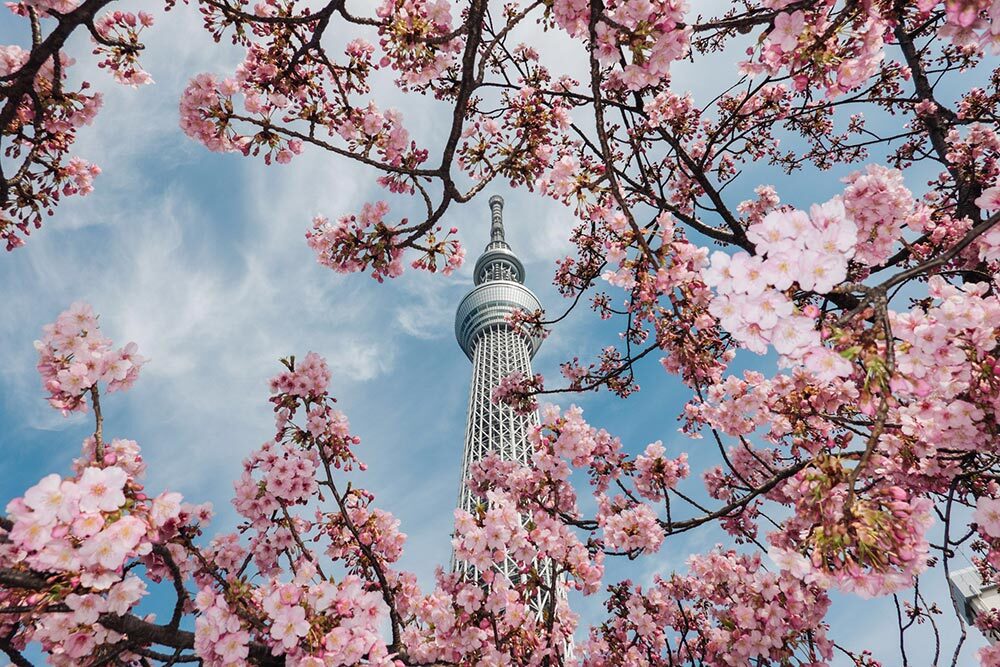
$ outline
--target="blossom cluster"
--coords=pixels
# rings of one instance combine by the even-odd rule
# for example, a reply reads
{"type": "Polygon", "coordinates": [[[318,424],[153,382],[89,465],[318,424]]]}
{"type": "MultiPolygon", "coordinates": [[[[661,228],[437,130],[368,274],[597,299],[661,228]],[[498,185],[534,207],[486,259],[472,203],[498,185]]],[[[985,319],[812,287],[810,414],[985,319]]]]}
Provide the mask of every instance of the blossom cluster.
{"type": "Polygon", "coordinates": [[[105,617],[129,614],[146,593],[146,584],[131,569],[141,560],[150,578],[156,580],[170,572],[162,560],[169,557],[175,570],[178,566],[171,554],[184,557],[171,548],[156,553],[179,535],[208,520],[209,507],[184,504],[179,493],[166,491],[153,498],[146,495],[139,480],[145,468],[135,442],[117,440],[104,444],[103,455],[95,460],[96,447],[93,438],[84,443],[84,454],[75,464],[76,473],[66,479],[51,473],[8,504],[6,511],[12,523],[0,551],[4,566],[18,572],[46,572],[48,588],[19,591],[11,586],[0,590],[0,600],[7,606],[22,607],[23,641],[37,640],[56,664],[79,664],[98,652],[98,647],[119,642],[121,635],[102,624],[105,617]],[[47,604],[65,605],[69,612],[43,613],[47,604]]]}
{"type": "Polygon", "coordinates": [[[306,235],[308,245],[316,255],[319,263],[340,273],[357,272],[371,267],[373,277],[381,282],[385,277],[394,278],[403,273],[402,250],[395,243],[396,234],[391,226],[385,224],[384,219],[389,207],[384,201],[376,204],[365,204],[360,214],[342,217],[335,224],[320,216],[314,219],[312,228],[306,235]]]}
{"type": "MultiPolygon", "coordinates": [[[[92,82],[82,81],[71,87],[73,60],[61,47],[67,35],[58,36],[56,31],[75,30],[80,18],[62,19],[81,6],[80,0],[31,0],[7,5],[8,10],[31,24],[23,27],[34,35],[34,45],[30,51],[15,45],[0,45],[0,77],[4,82],[3,133],[5,148],[4,186],[0,192],[0,239],[9,251],[24,245],[27,235],[41,226],[43,217],[54,214],[56,206],[62,197],[90,194],[92,181],[101,171],[98,166],[70,153],[80,128],[93,122],[102,105],[102,94],[91,90],[92,82]]],[[[114,11],[82,24],[89,28],[100,68],[111,71],[118,83],[133,86],[151,82],[149,75],[139,66],[138,56],[143,47],[139,40],[141,32],[153,23],[151,14],[114,11]]]]}
{"type": "MultiPolygon", "coordinates": [[[[361,579],[351,575],[338,582],[324,580],[309,584],[309,577],[315,575],[315,568],[306,563],[290,583],[283,583],[275,579],[269,580],[253,591],[249,599],[239,598],[232,603],[250,608],[257,617],[267,621],[267,639],[276,655],[283,655],[293,664],[309,667],[352,665],[365,658],[372,665],[392,665],[378,628],[385,615],[385,605],[378,593],[365,590],[361,579]]],[[[244,663],[250,652],[251,633],[246,623],[222,594],[206,587],[200,590],[195,600],[199,612],[195,632],[195,647],[208,666],[219,667],[244,663]]]]}
{"type": "Polygon", "coordinates": [[[609,499],[600,496],[596,522],[604,530],[604,542],[609,549],[619,552],[635,552],[654,553],[658,551],[664,540],[664,532],[657,520],[656,513],[645,503],[630,502],[621,496],[609,499]]]}
{"type": "Polygon", "coordinates": [[[824,586],[834,585],[865,597],[885,595],[910,586],[914,576],[926,569],[929,549],[926,533],[933,521],[932,503],[928,498],[912,496],[900,487],[878,484],[863,491],[854,490],[844,468],[831,458],[817,468],[808,468],[796,476],[785,491],[795,499],[795,515],[769,536],[772,557],[781,567],[808,581],[815,581],[824,586]]]}
{"type": "Polygon", "coordinates": [[[978,499],[976,503],[976,509],[973,517],[977,527],[978,532],[986,539],[995,539],[1000,538],[1000,499],[983,496],[978,499]]]}
{"type": "MultiPolygon", "coordinates": [[[[23,134],[22,141],[11,141],[6,156],[13,166],[20,157],[24,160],[19,170],[5,170],[12,185],[16,184],[24,193],[21,205],[7,200],[0,202],[0,239],[9,251],[22,246],[32,229],[41,227],[42,212],[51,213],[60,196],[87,195],[92,189],[92,179],[101,172],[98,167],[78,157],[68,157],[67,150],[74,142],[79,128],[92,122],[102,105],[101,93],[87,94],[83,92],[89,84],[84,84],[78,92],[67,91],[57,98],[52,91],[58,71],[50,58],[38,68],[34,76],[35,95],[42,107],[40,111],[34,108],[27,96],[18,104],[11,126],[3,132],[15,138],[23,134]],[[42,130],[36,137],[35,126],[42,130]]],[[[0,76],[14,78],[29,64],[30,53],[16,45],[0,46],[0,76]]],[[[58,70],[64,79],[74,61],[60,53],[58,70]]]]}
{"type": "Polygon", "coordinates": [[[363,561],[377,560],[383,564],[395,563],[401,556],[407,535],[399,530],[400,521],[389,512],[372,506],[373,495],[362,490],[354,490],[344,501],[344,507],[340,516],[331,517],[329,522],[323,527],[330,544],[325,553],[334,559],[350,559],[357,557],[358,541],[363,545],[363,561]]]}
{"type": "Polygon", "coordinates": [[[688,562],[690,574],[674,574],[668,579],[657,578],[648,591],[625,582],[612,587],[608,606],[611,616],[609,621],[593,629],[584,648],[592,662],[609,665],[670,664],[669,660],[718,665],[744,664],[758,659],[789,664],[797,657],[802,664],[825,665],[832,658],[833,646],[822,619],[831,603],[823,589],[813,584],[808,584],[788,573],[772,574],[764,569],[758,555],[749,556],[730,551],[715,550],[703,556],[694,556],[688,562]]]}
{"type": "Polygon", "coordinates": [[[546,94],[550,88],[567,91],[578,85],[568,77],[555,78],[541,63],[538,51],[522,43],[513,50],[517,58],[522,59],[524,64],[516,87],[501,92],[502,117],[491,113],[476,114],[467,122],[457,154],[458,163],[475,181],[485,181],[496,176],[505,177],[513,185],[522,185],[538,189],[566,202],[573,200],[592,174],[591,163],[582,166],[573,175],[562,160],[568,143],[565,134],[571,125],[571,105],[568,100],[546,94]],[[561,169],[557,187],[551,188],[552,179],[545,171],[561,169]]]}
{"type": "Polygon", "coordinates": [[[444,258],[444,264],[441,270],[442,275],[448,276],[461,267],[464,262],[466,250],[456,238],[448,238],[458,233],[457,227],[452,227],[444,235],[440,236],[442,229],[440,225],[427,235],[421,248],[423,254],[411,263],[412,268],[426,270],[432,273],[437,272],[439,259],[444,258]]]}
{"type": "MultiPolygon", "coordinates": [[[[949,40],[958,47],[978,47],[988,48],[995,54],[1000,53],[1000,4],[995,0],[951,0],[944,3],[945,11],[945,25],[938,31],[940,36],[949,40]]],[[[938,4],[938,0],[921,0],[916,3],[921,11],[928,14],[934,10],[938,4]]]]}
{"type": "MultiPolygon", "coordinates": [[[[294,358],[285,361],[286,370],[270,379],[271,400],[275,413],[276,440],[280,441],[288,435],[315,446],[315,450],[289,451],[286,447],[276,453],[300,472],[308,468],[315,469],[319,464],[316,455],[320,455],[338,468],[350,468],[356,461],[351,448],[361,442],[359,438],[351,434],[349,421],[343,413],[332,407],[334,400],[327,394],[331,375],[325,359],[316,353],[310,352],[297,362],[294,358]],[[295,424],[293,420],[300,411],[305,412],[305,424],[295,424]]],[[[274,444],[270,443],[247,459],[245,468],[250,471],[261,463],[259,456],[264,455],[268,460],[265,470],[271,468],[275,463],[274,444]]],[[[300,476],[307,477],[311,472],[300,476]]]]}
{"type": "Polygon", "coordinates": [[[195,604],[199,613],[195,621],[195,649],[208,667],[227,667],[231,665],[243,664],[249,653],[250,634],[239,617],[231,611],[223,595],[216,595],[211,589],[201,589],[195,598],[195,604]]]}
{"type": "MultiPolygon", "coordinates": [[[[978,240],[979,258],[984,261],[991,264],[1000,261],[1000,223],[986,231],[978,240]]],[[[982,194],[975,202],[983,211],[993,212],[994,216],[1000,212],[1000,185],[995,185],[984,190],[982,194]]]]}
{"type": "Polygon", "coordinates": [[[318,456],[314,450],[300,451],[288,448],[278,448],[272,443],[267,443],[244,460],[244,472],[235,485],[234,505],[238,512],[261,530],[262,535],[253,541],[251,546],[258,566],[262,572],[275,571],[280,548],[286,545],[291,536],[286,533],[284,541],[279,538],[270,540],[264,535],[271,518],[283,506],[304,504],[316,490],[315,471],[318,465],[318,456]],[[262,471],[260,479],[253,474],[258,470],[262,471]]]}
{"type": "Polygon", "coordinates": [[[667,491],[676,488],[679,481],[689,476],[690,470],[687,461],[687,453],[682,453],[675,459],[664,458],[665,449],[661,441],[657,441],[648,445],[642,454],[637,456],[635,460],[635,481],[636,489],[641,496],[653,501],[658,501],[663,499],[667,491]]]}
{"type": "Polygon", "coordinates": [[[515,505],[510,498],[499,492],[489,491],[484,499],[487,507],[479,521],[463,509],[455,509],[455,535],[452,541],[456,558],[473,565],[481,571],[489,570],[494,562],[503,562],[508,556],[518,561],[531,563],[536,555],[536,551],[530,545],[527,531],[524,527],[515,505]]]}
{"type": "MultiPolygon", "coordinates": [[[[599,62],[606,66],[619,64],[620,49],[626,44],[633,60],[612,71],[606,83],[609,88],[623,88],[634,91],[668,82],[670,64],[684,57],[689,51],[691,30],[684,25],[687,3],[680,0],[656,0],[652,2],[636,0],[618,0],[604,4],[606,19],[597,21],[595,51],[599,62]]],[[[552,4],[552,12],[556,23],[574,37],[587,37],[591,11],[589,3],[578,0],[558,0],[552,4]]]]}
{"type": "Polygon", "coordinates": [[[225,127],[224,122],[203,111],[217,103],[219,91],[232,90],[236,87],[228,82],[221,85],[213,75],[201,74],[191,80],[183,92],[179,103],[180,127],[185,134],[199,141],[211,151],[226,152],[237,150],[247,143],[239,134],[232,136],[223,131],[225,127]]]}
{"type": "MultiPolygon", "coordinates": [[[[371,495],[354,487],[341,497],[342,511],[310,520],[294,512],[319,495],[317,472],[345,461],[344,450],[357,442],[342,414],[329,408],[329,371],[323,358],[311,353],[271,380],[278,436],[247,458],[234,503],[247,520],[240,532],[252,531],[248,552],[236,534],[221,535],[202,551],[192,542],[211,515],[210,507],[186,505],[179,493],[165,492],[151,498],[139,481],[146,470],[137,443],[126,440],[101,441],[101,414],[96,435],[86,440],[71,477],[50,474],[7,505],[8,522],[1,525],[0,555],[6,572],[40,579],[23,590],[7,581],[0,590],[0,602],[17,612],[18,643],[37,641],[57,665],[81,664],[124,639],[116,629],[123,618],[132,625],[131,644],[116,649],[124,660],[138,659],[129,648],[148,645],[143,629],[156,627],[133,611],[147,589],[134,567],[141,564],[149,581],[172,580],[178,597],[174,621],[156,632],[174,631],[181,612],[196,610],[194,651],[207,665],[235,665],[271,652],[299,665],[393,664],[381,632],[388,598],[371,582],[391,580],[402,601],[416,596],[414,577],[384,567],[398,558],[404,537],[390,514],[369,506],[371,495]],[[301,540],[329,539],[328,557],[345,560],[355,572],[335,581],[322,574],[316,557],[301,540]],[[293,561],[293,581],[285,582],[277,558],[284,555],[293,561]],[[192,577],[199,591],[191,606],[184,585],[192,577]],[[259,582],[245,578],[252,553],[259,582]],[[306,424],[294,423],[304,413],[306,424]]],[[[90,308],[78,303],[45,328],[44,351],[51,358],[39,369],[46,376],[63,355],[113,363],[110,342],[102,338],[90,308]]]]}
{"type": "MultiPolygon", "coordinates": [[[[243,476],[235,485],[234,505],[245,520],[240,532],[250,532],[249,553],[265,582],[232,599],[214,583],[199,594],[208,608],[219,610],[215,622],[203,625],[204,646],[231,646],[235,656],[245,653],[246,631],[277,654],[299,665],[350,665],[364,658],[371,664],[387,665],[392,662],[381,632],[388,596],[395,589],[403,605],[412,585],[410,575],[388,569],[400,556],[406,536],[398,530],[399,522],[389,513],[371,506],[373,495],[357,487],[339,493],[331,476],[331,468],[350,468],[356,461],[351,448],[359,442],[342,413],[332,408],[329,393],[330,373],[323,357],[311,352],[297,362],[294,358],[285,361],[286,370],[270,380],[277,435],[245,459],[243,476]],[[325,542],[324,556],[346,565],[351,574],[337,582],[323,574],[320,564],[316,542],[325,542]],[[338,511],[327,513],[306,509],[320,494],[320,480],[337,499],[338,511]],[[292,583],[283,583],[280,558],[296,563],[292,583]],[[254,632],[254,619],[266,623],[267,633],[254,632]],[[387,582],[393,588],[381,594],[374,582],[387,582]]],[[[232,538],[217,543],[215,559],[231,571],[243,552],[232,538]]],[[[216,664],[225,665],[230,656],[218,654],[216,664]]]]}
{"type": "Polygon", "coordinates": [[[708,309],[732,335],[746,348],[759,354],[765,353],[770,343],[786,359],[803,364],[823,382],[850,374],[851,364],[821,344],[815,320],[818,310],[814,308],[798,309],[785,292],[796,283],[800,289],[825,294],[847,278],[848,259],[853,255],[857,237],[857,227],[846,215],[840,198],[821,205],[814,205],[808,214],[797,210],[773,211],[748,229],[747,236],[756,246],[758,255],[753,256],[741,251],[731,256],[719,250],[712,254],[710,267],[704,271],[705,282],[719,292],[708,309]]]}
{"type": "MultiPolygon", "coordinates": [[[[989,584],[996,583],[997,569],[1000,565],[1000,487],[992,480],[981,491],[981,495],[975,499],[975,509],[972,516],[972,523],[977,539],[973,546],[974,551],[979,552],[982,556],[973,556],[972,563],[978,567],[978,573],[984,583],[989,584]]],[[[1000,617],[994,609],[992,613],[985,612],[977,616],[976,625],[985,633],[996,632],[1000,627],[1000,617]]]]}
{"type": "MultiPolygon", "coordinates": [[[[673,215],[663,212],[656,219],[658,245],[648,251],[630,251],[639,240],[625,213],[612,204],[594,208],[593,213],[603,224],[602,232],[580,240],[580,262],[566,261],[563,268],[577,271],[575,276],[560,269],[555,280],[567,295],[573,295],[578,288],[580,270],[589,265],[602,280],[629,291],[629,297],[622,305],[629,317],[630,325],[626,337],[634,346],[653,339],[664,355],[659,361],[667,372],[679,375],[686,384],[693,387],[718,380],[736,351],[723,338],[718,322],[708,309],[714,296],[704,280],[703,272],[709,264],[708,250],[689,241],[673,215]],[[593,264],[593,258],[601,258],[600,266],[593,264]],[[649,251],[656,256],[651,262],[649,251]]],[[[622,398],[640,389],[633,379],[628,361],[618,348],[609,345],[600,352],[599,363],[584,366],[575,359],[562,365],[562,372],[570,381],[570,388],[576,390],[605,385],[622,398]]],[[[593,297],[592,308],[604,319],[611,319],[616,311],[608,295],[600,292],[593,297]]]]}
{"type": "Polygon", "coordinates": [[[322,520],[296,516],[295,509],[309,504],[319,491],[318,473],[331,467],[348,469],[358,463],[352,449],[360,440],[350,433],[350,425],[343,414],[332,408],[328,390],[331,377],[325,360],[317,354],[309,353],[300,360],[285,360],[286,370],[272,378],[270,383],[275,414],[276,438],[250,454],[243,462],[243,474],[235,484],[234,506],[245,520],[244,528],[253,530],[249,550],[259,571],[270,576],[280,573],[279,559],[283,556],[302,558],[302,540],[311,534],[324,534],[329,543],[325,552],[334,559],[349,558],[356,550],[357,533],[364,534],[367,547],[387,563],[397,560],[405,536],[398,531],[398,523],[391,515],[368,507],[372,497],[361,489],[355,489],[341,499],[341,512],[322,520]],[[301,415],[303,423],[295,421],[301,415]]]}
{"type": "Polygon", "coordinates": [[[795,441],[795,445],[812,453],[819,451],[818,444],[830,441],[835,432],[835,423],[820,416],[839,415],[846,406],[857,406],[860,396],[859,390],[853,379],[839,380],[817,385],[812,377],[802,372],[795,372],[791,375],[781,374],[769,378],[757,371],[745,371],[742,377],[730,376],[708,387],[703,398],[688,404],[685,409],[685,416],[689,421],[683,430],[694,437],[702,424],[707,424],[723,433],[736,437],[745,436],[766,427],[764,434],[770,441],[779,442],[781,438],[795,435],[806,436],[795,441]],[[803,407],[813,419],[806,419],[796,411],[796,407],[803,407]]]}
{"type": "MultiPolygon", "coordinates": [[[[999,303],[984,284],[951,285],[940,275],[928,280],[928,297],[907,312],[887,311],[887,325],[894,336],[891,373],[877,362],[886,355],[883,339],[856,338],[871,375],[886,374],[880,382],[856,382],[853,378],[817,383],[815,378],[800,371],[770,379],[751,371],[742,379],[731,377],[708,388],[706,399],[689,405],[686,416],[696,424],[705,423],[741,440],[761,427],[774,455],[816,458],[787,484],[781,485],[771,498],[794,507],[795,514],[769,535],[777,562],[806,579],[872,596],[904,588],[927,565],[927,531],[932,522],[932,502],[924,493],[947,493],[960,469],[958,452],[995,452],[995,415],[998,392],[995,355],[999,303]],[[843,420],[886,422],[880,434],[871,437],[869,462],[862,459],[855,470],[843,466],[844,457],[858,459],[860,453],[845,454],[855,434],[843,428],[843,420]],[[878,417],[880,394],[891,390],[884,417],[878,417]]],[[[741,479],[758,479],[761,466],[746,459],[736,447],[728,453],[741,479]]],[[[731,484],[721,472],[706,476],[712,495],[728,501],[733,499],[731,484]]],[[[990,499],[980,500],[984,523],[990,499]]]]}
{"type": "Polygon", "coordinates": [[[496,403],[501,403],[509,406],[518,413],[528,413],[537,409],[539,405],[533,394],[544,389],[542,376],[538,373],[528,378],[518,370],[503,377],[494,389],[491,395],[491,400],[496,403]]]}
{"type": "Polygon", "coordinates": [[[85,195],[90,194],[93,190],[93,179],[102,172],[100,167],[75,156],[69,160],[59,173],[63,180],[62,194],[67,196],[76,194],[85,195]]]}
{"type": "MultiPolygon", "coordinates": [[[[893,17],[881,6],[841,7],[829,1],[803,8],[789,8],[775,14],[773,28],[764,33],[760,48],[756,50],[757,59],[740,64],[743,70],[754,74],[765,73],[772,75],[784,70],[791,74],[796,89],[803,93],[809,88],[822,89],[830,99],[859,87],[874,74],[882,63],[887,34],[893,17]]],[[[772,3],[775,9],[782,10],[789,2],[772,3]]]]}
{"type": "Polygon", "coordinates": [[[84,400],[86,394],[100,382],[105,382],[109,392],[126,389],[133,384],[145,360],[137,352],[137,346],[132,342],[122,348],[113,349],[111,341],[103,336],[91,306],[78,301],[60,315],[55,322],[44,327],[42,340],[36,341],[35,346],[39,353],[38,369],[52,406],[67,414],[72,411],[85,411],[87,405],[84,400]]]}
{"type": "Polygon", "coordinates": [[[331,374],[325,360],[318,354],[310,352],[292,368],[273,377],[269,382],[271,394],[284,394],[297,399],[316,399],[325,393],[331,379],[331,374]]]}
{"type": "Polygon", "coordinates": [[[951,285],[938,275],[928,281],[928,300],[904,313],[888,312],[893,332],[896,339],[894,355],[896,372],[890,382],[897,404],[888,415],[900,427],[881,437],[886,459],[879,462],[898,484],[909,485],[944,492],[959,469],[955,452],[994,451],[996,414],[1000,404],[1000,381],[997,374],[996,343],[1000,330],[1000,300],[982,283],[967,283],[961,286],[951,285]]]}
{"type": "Polygon", "coordinates": [[[1000,645],[991,645],[982,648],[977,651],[977,655],[979,662],[982,667],[1000,667],[1000,645]]]}
{"type": "Polygon", "coordinates": [[[903,313],[889,312],[894,335],[899,339],[896,348],[901,387],[914,396],[925,397],[932,394],[952,404],[951,419],[960,420],[966,411],[975,407],[960,399],[962,395],[977,388],[975,369],[967,363],[969,353],[978,361],[990,361],[995,348],[1000,314],[1000,299],[989,293],[989,287],[982,283],[969,283],[961,286],[951,285],[938,275],[928,280],[928,294],[932,301],[924,308],[915,308],[903,313]]]}
{"type": "Polygon", "coordinates": [[[32,567],[68,571],[83,570],[82,584],[101,590],[108,587],[127,558],[148,553],[151,545],[145,534],[151,527],[142,519],[131,514],[109,522],[106,517],[119,512],[126,503],[125,487],[130,478],[125,471],[115,466],[104,468],[90,465],[77,478],[64,480],[58,474],[51,474],[26,491],[23,498],[11,502],[6,509],[15,522],[8,535],[12,544],[23,552],[22,560],[32,567]]]}
{"type": "Polygon", "coordinates": [[[891,255],[905,228],[915,213],[912,193],[904,185],[902,172],[875,164],[867,166],[863,172],[855,172],[844,179],[847,184],[842,197],[845,212],[857,228],[857,240],[853,249],[853,259],[869,266],[876,266],[886,261],[891,255]]]}
{"type": "Polygon", "coordinates": [[[418,86],[429,82],[439,76],[453,64],[455,55],[461,51],[464,41],[460,38],[445,39],[452,31],[451,3],[446,0],[384,0],[375,13],[383,20],[379,27],[380,45],[384,53],[381,65],[389,65],[399,72],[399,82],[405,86],[418,86]]]}
{"type": "MultiPolygon", "coordinates": [[[[451,3],[446,0],[385,0],[377,5],[371,24],[378,26],[379,48],[361,38],[350,39],[339,56],[322,48],[295,49],[295,43],[318,44],[327,21],[312,22],[309,8],[268,0],[257,5],[254,14],[237,15],[218,6],[204,7],[205,22],[217,39],[231,27],[247,47],[245,58],[230,78],[201,73],[191,80],[180,101],[180,126],[186,134],[212,150],[263,156],[265,163],[287,164],[309,144],[334,151],[382,170],[377,182],[392,193],[415,195],[419,173],[433,173],[421,167],[429,155],[412,140],[399,110],[381,107],[368,96],[372,71],[390,67],[399,72],[397,83],[406,90],[423,90],[440,84],[464,44],[464,34],[453,29],[451,3]]],[[[306,236],[320,263],[339,272],[371,271],[376,280],[398,276],[403,270],[402,252],[409,247],[423,254],[410,263],[416,267],[448,274],[461,265],[465,253],[457,239],[441,236],[430,220],[420,226],[408,227],[405,219],[396,227],[383,222],[388,209],[384,202],[366,204],[358,216],[343,216],[335,223],[318,216],[306,236]]]]}
{"type": "Polygon", "coordinates": [[[95,40],[94,54],[102,56],[97,67],[109,69],[117,82],[134,87],[152,83],[152,77],[138,65],[138,54],[141,47],[139,36],[144,29],[152,26],[155,18],[147,12],[140,10],[137,14],[132,12],[112,11],[98,18],[95,22],[95,32],[101,41],[95,40]]]}
{"type": "MultiPolygon", "coordinates": [[[[558,517],[579,515],[574,487],[568,482],[571,471],[567,458],[577,464],[599,468],[610,458],[616,457],[622,445],[605,431],[599,431],[585,423],[580,409],[573,407],[563,413],[553,406],[547,406],[542,427],[532,430],[528,437],[533,449],[530,466],[502,460],[493,454],[477,461],[473,467],[469,488],[480,497],[488,498],[490,493],[498,493],[503,502],[512,502],[517,511],[530,519],[532,525],[528,533],[530,549],[508,555],[523,567],[534,567],[528,556],[546,559],[571,577],[570,584],[587,594],[597,592],[603,571],[602,552],[594,553],[558,517]]],[[[629,515],[611,518],[612,535],[628,535],[630,531],[629,515]]],[[[607,487],[607,481],[601,479],[596,485],[602,490],[607,487]]]]}
{"type": "MultiPolygon", "coordinates": [[[[708,390],[705,402],[689,405],[687,415],[694,423],[704,422],[743,441],[744,446],[731,448],[728,454],[739,480],[765,480],[776,465],[788,465],[788,460],[809,463],[769,497],[792,508],[793,513],[768,535],[772,555],[781,567],[824,586],[836,586],[866,596],[881,595],[904,587],[927,566],[928,551],[927,532],[932,522],[931,501],[920,492],[947,488],[953,459],[944,452],[959,440],[921,442],[893,424],[873,445],[871,462],[856,469],[845,466],[844,461],[859,455],[846,452],[854,434],[843,429],[841,419],[868,419],[876,410],[851,379],[818,385],[813,377],[802,372],[768,379],[758,372],[747,372],[744,379],[732,377],[708,390]],[[759,428],[772,449],[750,451],[746,438],[759,428]]],[[[737,498],[730,481],[720,471],[705,476],[711,495],[730,502],[737,498]]],[[[896,425],[902,417],[891,410],[886,418],[896,425]]],[[[924,415],[929,404],[918,399],[924,415]]]]}
{"type": "Polygon", "coordinates": [[[554,662],[567,661],[566,650],[578,618],[569,609],[564,599],[556,599],[552,605],[551,630],[546,629],[531,601],[529,591],[535,588],[531,578],[514,581],[498,569],[482,572],[480,581],[471,580],[456,573],[446,575],[439,569],[435,591],[416,602],[414,610],[415,622],[405,629],[403,639],[412,660],[421,664],[449,663],[456,664],[534,664],[547,658],[554,662]]]}

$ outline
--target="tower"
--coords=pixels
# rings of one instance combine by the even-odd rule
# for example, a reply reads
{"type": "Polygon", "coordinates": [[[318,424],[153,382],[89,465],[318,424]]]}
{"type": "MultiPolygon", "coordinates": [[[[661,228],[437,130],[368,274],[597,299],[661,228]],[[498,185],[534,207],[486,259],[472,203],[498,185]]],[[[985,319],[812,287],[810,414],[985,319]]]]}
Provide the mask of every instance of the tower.
{"type": "MultiPolygon", "coordinates": [[[[465,483],[475,462],[493,452],[504,459],[526,464],[530,461],[531,447],[527,438],[530,429],[539,423],[537,413],[517,414],[510,407],[492,402],[492,393],[503,377],[518,371],[528,378],[532,375],[531,360],[541,344],[541,339],[527,336],[512,329],[506,318],[516,310],[536,311],[541,305],[533,293],[523,285],[525,268],[505,240],[502,216],[503,198],[494,195],[489,201],[491,212],[490,240],[475,265],[474,276],[475,286],[458,305],[455,327],[458,343],[473,364],[473,370],[464,445],[461,486],[458,503],[462,509],[473,513],[478,500],[465,483]]],[[[453,561],[453,569],[474,577],[475,570],[470,564],[453,561]]],[[[516,573],[507,571],[507,576],[516,581],[516,573]]]]}

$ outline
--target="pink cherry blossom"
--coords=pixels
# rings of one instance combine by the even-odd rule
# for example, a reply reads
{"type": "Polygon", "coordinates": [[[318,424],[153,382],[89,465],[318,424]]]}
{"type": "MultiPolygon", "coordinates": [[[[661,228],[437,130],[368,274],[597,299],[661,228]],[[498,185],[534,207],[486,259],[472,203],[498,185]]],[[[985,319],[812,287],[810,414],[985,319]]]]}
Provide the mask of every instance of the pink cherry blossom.
{"type": "Polygon", "coordinates": [[[993,538],[1000,537],[1000,500],[986,497],[982,497],[977,500],[974,518],[981,532],[993,538]]]}
{"type": "Polygon", "coordinates": [[[803,11],[796,11],[791,13],[780,13],[775,17],[774,24],[774,28],[769,37],[770,41],[784,51],[787,52],[793,51],[798,42],[799,37],[804,30],[805,26],[805,16],[803,11]]]}
{"type": "Polygon", "coordinates": [[[79,509],[84,512],[111,511],[117,510],[125,501],[123,487],[128,478],[124,470],[116,467],[100,468],[90,467],[83,471],[77,486],[79,493],[79,509]]]}

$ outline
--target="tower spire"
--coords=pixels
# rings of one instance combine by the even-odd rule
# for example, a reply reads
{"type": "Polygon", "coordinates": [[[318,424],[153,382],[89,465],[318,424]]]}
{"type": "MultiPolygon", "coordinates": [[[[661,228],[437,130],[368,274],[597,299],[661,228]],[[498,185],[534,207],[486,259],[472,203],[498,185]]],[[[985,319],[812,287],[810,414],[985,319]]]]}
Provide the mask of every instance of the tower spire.
{"type": "Polygon", "coordinates": [[[494,242],[506,243],[502,214],[504,202],[503,198],[498,195],[494,195],[489,198],[489,203],[491,211],[491,243],[494,242]]]}
{"type": "Polygon", "coordinates": [[[474,271],[474,282],[478,286],[490,281],[505,281],[523,284],[524,280],[524,266],[506,241],[502,213],[504,201],[499,195],[492,195],[489,200],[491,216],[490,235],[490,240],[476,263],[474,271]]]}

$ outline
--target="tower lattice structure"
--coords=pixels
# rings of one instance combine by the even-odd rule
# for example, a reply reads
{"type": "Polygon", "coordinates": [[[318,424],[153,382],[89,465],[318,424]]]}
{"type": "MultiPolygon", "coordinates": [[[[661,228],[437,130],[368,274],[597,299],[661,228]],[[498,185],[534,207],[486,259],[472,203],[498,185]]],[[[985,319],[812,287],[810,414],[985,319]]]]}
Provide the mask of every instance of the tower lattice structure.
{"type": "MultiPolygon", "coordinates": [[[[494,403],[492,393],[503,377],[518,372],[527,378],[532,375],[531,361],[543,341],[514,330],[508,323],[508,315],[517,310],[534,311],[541,308],[538,299],[523,283],[525,274],[523,264],[506,242],[502,216],[503,198],[494,195],[489,201],[491,212],[490,240],[475,265],[474,274],[475,287],[461,301],[456,313],[455,328],[458,343],[473,364],[473,371],[465,436],[461,483],[458,506],[474,515],[480,501],[466,484],[474,464],[491,453],[505,459],[528,465],[531,457],[531,446],[528,440],[529,431],[539,423],[537,412],[519,414],[506,405],[494,403]]],[[[453,569],[469,577],[479,576],[473,565],[453,559],[453,569]]],[[[515,585],[520,577],[516,565],[509,562],[502,566],[503,572],[515,585]]],[[[547,597],[542,595],[532,604],[540,611],[544,609],[547,597]]],[[[550,567],[547,563],[535,564],[543,578],[550,567]]]]}

